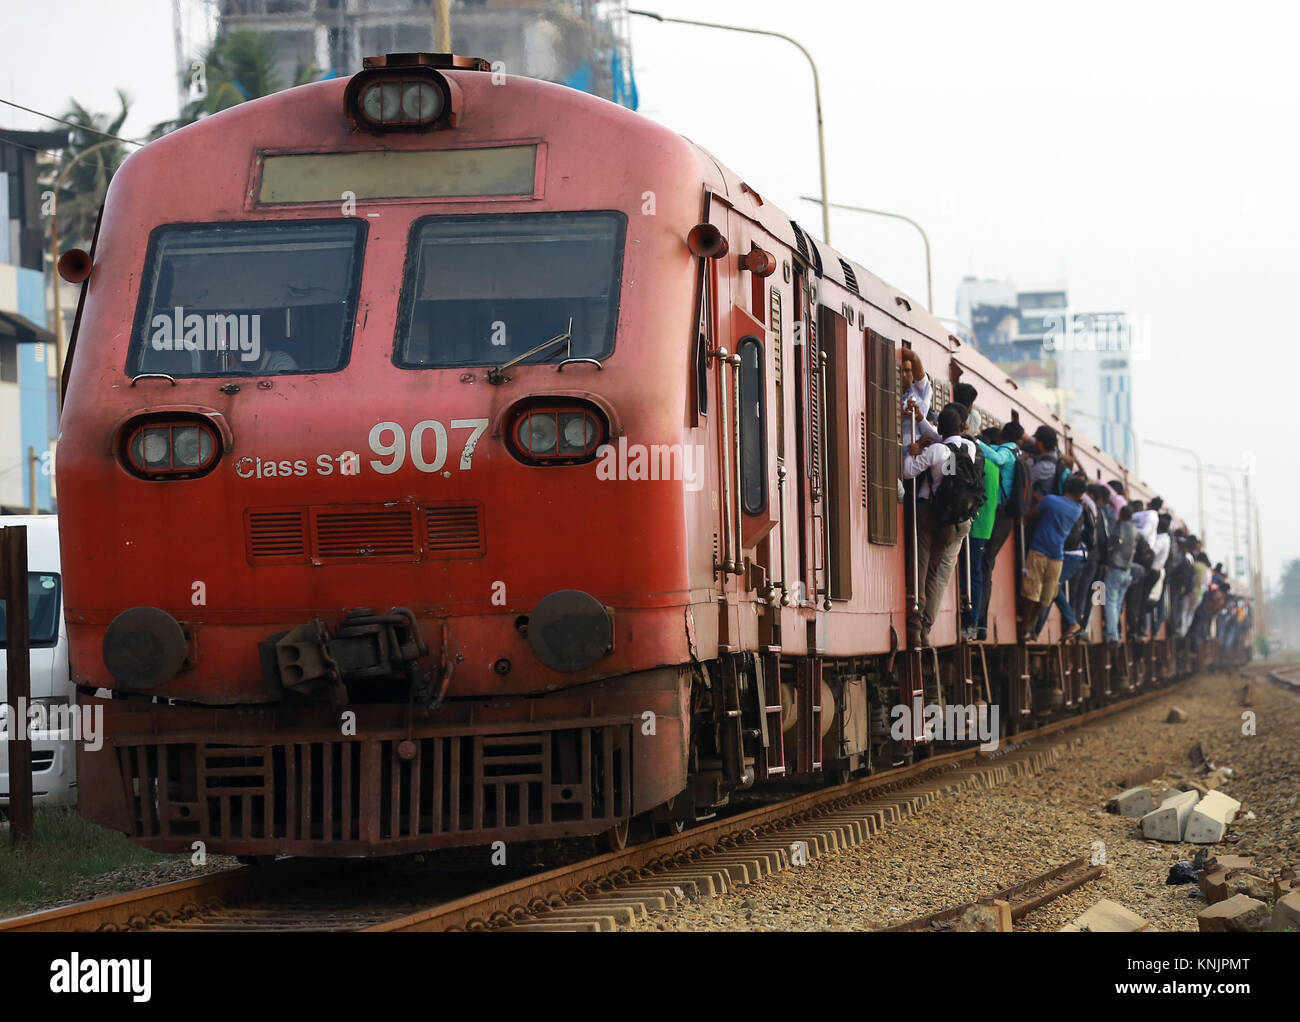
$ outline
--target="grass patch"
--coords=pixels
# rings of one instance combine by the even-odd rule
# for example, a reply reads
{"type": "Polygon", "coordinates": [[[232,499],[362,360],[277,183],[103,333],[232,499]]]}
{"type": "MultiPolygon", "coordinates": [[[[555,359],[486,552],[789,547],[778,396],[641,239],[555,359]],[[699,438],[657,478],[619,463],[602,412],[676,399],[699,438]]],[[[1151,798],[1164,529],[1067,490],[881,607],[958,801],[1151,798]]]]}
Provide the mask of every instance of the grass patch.
{"type": "Polygon", "coordinates": [[[175,857],[146,850],[130,842],[123,834],[93,824],[82,819],[72,807],[36,807],[34,819],[34,837],[30,844],[15,850],[7,826],[0,830],[0,917],[16,915],[63,900],[71,900],[70,892],[77,883],[129,866],[151,865],[166,861],[175,861],[175,857]]]}

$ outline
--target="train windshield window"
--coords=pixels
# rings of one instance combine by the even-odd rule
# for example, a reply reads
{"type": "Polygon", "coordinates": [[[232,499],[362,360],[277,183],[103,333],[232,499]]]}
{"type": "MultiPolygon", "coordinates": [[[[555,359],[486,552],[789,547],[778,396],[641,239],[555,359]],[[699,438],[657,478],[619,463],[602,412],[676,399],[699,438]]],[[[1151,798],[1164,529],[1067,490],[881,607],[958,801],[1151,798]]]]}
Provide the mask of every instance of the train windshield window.
{"type": "Polygon", "coordinates": [[[165,373],[174,377],[226,376],[329,372],[345,365],[352,335],[359,285],[365,229],[363,220],[169,226],[156,231],[151,241],[128,369],[131,374],[165,373]]]}
{"type": "Polygon", "coordinates": [[[573,321],[571,346],[559,343],[528,358],[527,364],[556,363],[565,358],[603,358],[613,352],[626,218],[618,212],[570,212],[562,213],[427,217],[414,226],[404,286],[395,361],[408,368],[501,365],[566,332],[573,321]]]}

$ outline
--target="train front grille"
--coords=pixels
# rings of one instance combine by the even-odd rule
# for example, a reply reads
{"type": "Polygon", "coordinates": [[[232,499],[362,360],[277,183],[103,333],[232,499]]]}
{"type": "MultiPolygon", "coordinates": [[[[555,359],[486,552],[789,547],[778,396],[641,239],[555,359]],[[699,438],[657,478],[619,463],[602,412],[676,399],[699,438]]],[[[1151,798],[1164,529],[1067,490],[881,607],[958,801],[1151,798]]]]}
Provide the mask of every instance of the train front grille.
{"type": "Polygon", "coordinates": [[[400,737],[256,745],[210,743],[124,746],[116,750],[136,838],[201,840],[219,847],[230,842],[245,850],[262,841],[279,851],[300,853],[350,847],[361,851],[390,845],[424,848],[492,840],[538,838],[597,831],[631,816],[631,726],[620,723],[539,732],[414,738],[412,759],[399,756],[400,737]]]}

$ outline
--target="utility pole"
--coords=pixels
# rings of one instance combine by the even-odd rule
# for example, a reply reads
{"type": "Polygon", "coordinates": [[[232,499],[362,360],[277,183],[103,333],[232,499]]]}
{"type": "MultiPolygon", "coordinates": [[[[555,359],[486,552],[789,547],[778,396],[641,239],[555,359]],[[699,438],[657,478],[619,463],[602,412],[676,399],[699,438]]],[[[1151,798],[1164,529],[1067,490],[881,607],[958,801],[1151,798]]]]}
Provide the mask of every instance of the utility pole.
{"type": "Polygon", "coordinates": [[[452,49],[450,21],[450,0],[433,0],[434,34],[434,52],[451,53],[452,49]]]}
{"type": "Polygon", "coordinates": [[[8,719],[9,814],[12,844],[16,847],[31,840],[33,833],[33,782],[31,770],[31,744],[28,718],[25,712],[31,698],[28,585],[27,526],[0,527],[0,594],[6,602],[7,699],[13,710],[8,719]]]}
{"type": "Polygon", "coordinates": [[[183,50],[183,40],[181,0],[173,0],[172,5],[174,49],[178,95],[178,117],[182,116],[188,99],[188,69],[186,65],[183,50]]]}
{"type": "Polygon", "coordinates": [[[37,485],[38,477],[37,470],[38,460],[35,447],[28,447],[29,476],[29,509],[31,514],[35,515],[39,513],[39,506],[37,485]]]}

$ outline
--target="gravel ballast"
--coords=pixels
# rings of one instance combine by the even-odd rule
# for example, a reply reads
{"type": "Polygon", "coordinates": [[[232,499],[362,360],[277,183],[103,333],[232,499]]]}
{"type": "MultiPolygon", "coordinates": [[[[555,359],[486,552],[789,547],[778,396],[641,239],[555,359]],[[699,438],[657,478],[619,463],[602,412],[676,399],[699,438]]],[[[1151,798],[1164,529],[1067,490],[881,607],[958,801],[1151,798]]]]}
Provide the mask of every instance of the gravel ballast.
{"type": "Polygon", "coordinates": [[[1137,912],[1159,931],[1195,931],[1205,899],[1191,896],[1197,885],[1166,886],[1170,866],[1206,847],[1210,853],[1254,854],[1256,870],[1271,877],[1287,866],[1300,866],[1300,698],[1272,686],[1257,671],[1207,674],[1130,712],[1069,734],[1063,756],[1039,775],[1015,778],[991,791],[943,798],[852,849],[791,868],[717,898],[702,898],[674,912],[656,913],[629,928],[640,930],[858,930],[882,928],[990,893],[1075,858],[1105,855],[1106,874],[1018,921],[1016,930],[1057,930],[1104,897],[1137,912]],[[1143,840],[1139,821],[1105,812],[1106,801],[1120,792],[1122,776],[1150,765],[1166,769],[1150,786],[1175,788],[1202,775],[1189,754],[1199,741],[1207,761],[1233,770],[1219,788],[1243,805],[1223,842],[1208,847],[1143,840]],[[1243,735],[1242,685],[1249,679],[1255,735],[1243,735]],[[1187,715],[1184,723],[1164,722],[1175,705],[1187,715]]]}

